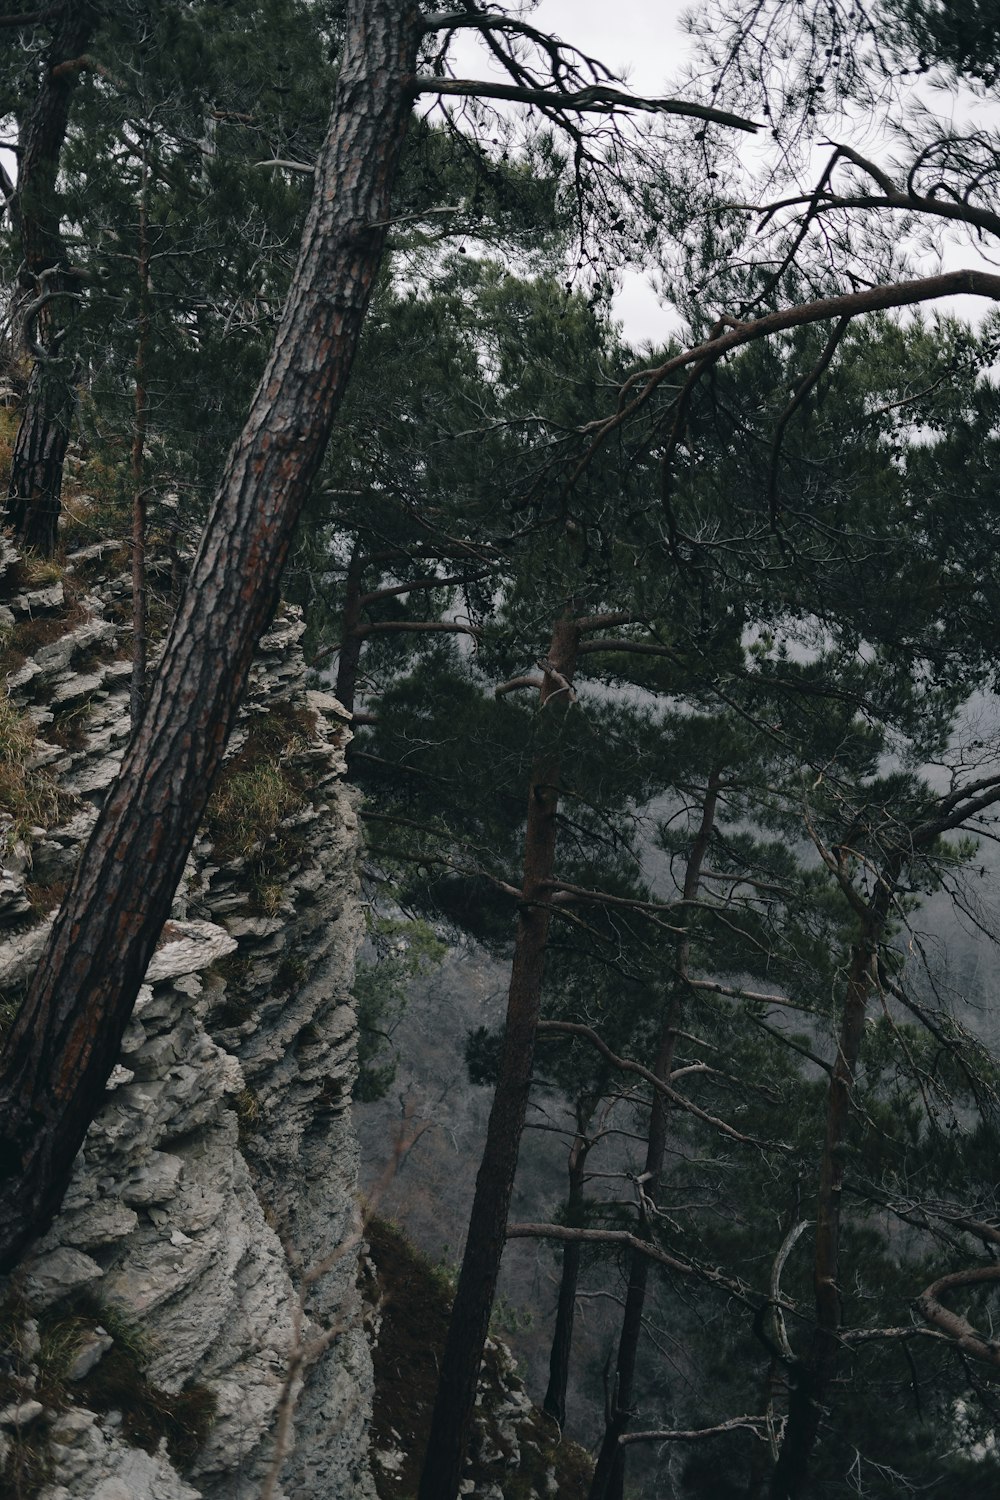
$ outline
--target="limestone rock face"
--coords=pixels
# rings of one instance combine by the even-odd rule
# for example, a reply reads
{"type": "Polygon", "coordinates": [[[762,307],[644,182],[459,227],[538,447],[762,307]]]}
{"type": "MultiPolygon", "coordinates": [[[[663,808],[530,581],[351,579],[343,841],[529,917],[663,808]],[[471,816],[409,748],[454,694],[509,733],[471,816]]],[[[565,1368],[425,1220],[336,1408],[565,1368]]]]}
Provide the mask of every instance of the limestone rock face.
{"type": "MultiPolygon", "coordinates": [[[[261,643],[250,692],[231,749],[231,768],[277,766],[295,792],[293,809],[256,839],[241,823],[242,848],[211,822],[196,846],[135,1009],[102,1111],[90,1128],[59,1217],[1,1293],[20,1321],[5,1363],[19,1391],[9,1423],[0,1422],[0,1474],[15,1461],[23,1427],[46,1434],[48,1473],[41,1500],[246,1500],[272,1482],[274,1500],[368,1500],[372,1495],[367,1448],[373,1376],[363,1329],[358,1280],[357,1149],[350,1113],[357,1033],[350,991],[361,924],[355,873],[358,827],[352,796],[343,783],[347,716],[332,697],[306,690],[299,613],[289,609],[261,643]],[[186,1446],[171,1425],[141,1434],[109,1377],[115,1369],[135,1367],[136,1396],[151,1390],[153,1408],[208,1413],[186,1446]],[[277,1456],[274,1437],[284,1407],[291,1413],[277,1456]]],[[[48,920],[37,909],[71,870],[128,737],[128,664],[114,659],[116,579],[92,578],[103,552],[88,548],[92,592],[77,600],[66,627],[16,671],[12,699],[39,727],[33,760],[75,798],[64,822],[17,842],[0,828],[0,993],[17,1001],[44,943],[48,920]],[[47,738],[51,724],[74,728],[47,738]]],[[[13,620],[63,608],[62,584],[2,599],[13,620]]]]}

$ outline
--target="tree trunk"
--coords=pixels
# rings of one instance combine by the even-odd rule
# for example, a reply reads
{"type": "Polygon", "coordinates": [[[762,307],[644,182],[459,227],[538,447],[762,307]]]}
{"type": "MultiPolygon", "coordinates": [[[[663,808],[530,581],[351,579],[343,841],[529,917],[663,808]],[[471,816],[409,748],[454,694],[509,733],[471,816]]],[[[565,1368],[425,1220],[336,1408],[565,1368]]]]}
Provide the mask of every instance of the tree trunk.
{"type": "Polygon", "coordinates": [[[547,743],[532,767],[524,845],[524,876],[508,997],[503,1051],[445,1350],[418,1500],[454,1500],[458,1494],[471,1428],[479,1370],[491,1313],[530,1086],[551,906],[549,883],[554,871],[560,767],[559,729],[569,698],[568,686],[575,669],[579,630],[569,611],[555,626],[540,694],[543,738],[547,743]]]}
{"type": "Polygon", "coordinates": [[[147,497],[144,485],[145,445],[148,423],[148,394],[146,380],[146,367],[150,340],[149,253],[147,217],[148,161],[144,151],[139,209],[138,263],[139,303],[138,335],[136,348],[133,429],[130,466],[133,491],[132,589],[133,634],[132,645],[132,672],[130,690],[130,717],[133,735],[137,727],[145,700],[147,660],[147,594],[145,568],[147,497]]]}
{"type": "MultiPolygon", "coordinates": [[[[588,1500],[623,1500],[625,1473],[625,1450],[619,1440],[628,1428],[649,1271],[649,1258],[633,1252],[630,1260],[629,1279],[614,1377],[607,1399],[606,1426],[588,1500]]],[[[649,1238],[650,1211],[657,1203],[668,1135],[668,1109],[663,1095],[657,1090],[653,1095],[640,1209],[640,1233],[649,1238]]],[[[654,1071],[657,1078],[666,1082],[672,1069],[677,1035],[683,1008],[683,989],[689,955],[689,941],[683,937],[678,944],[675,966],[674,989],[661,1033],[654,1071]]],[[[718,804],[721,770],[713,769],[709,777],[700,824],[689,854],[682,891],[685,902],[696,898],[718,804]]]]}
{"type": "Polygon", "coordinates": [[[7,499],[4,517],[21,546],[35,550],[44,556],[51,556],[57,544],[64,462],[69,440],[75,399],[72,372],[62,359],[36,363],[31,375],[13,450],[7,499]]]}
{"type": "Polygon", "coordinates": [[[381,257],[392,188],[408,117],[421,24],[417,0],[351,0],[331,126],[317,166],[315,191],[296,272],[275,344],[245,426],[230,455],[140,726],[98,819],[27,997],[7,1036],[0,1062],[0,1269],[10,1269],[29,1242],[48,1226],[65,1190],[75,1154],[100,1103],[129,1015],[198,826],[243,690],[257,641],[273,615],[280,577],[297,518],[324,451],[337,404],[342,396],[381,257]]]}
{"type": "MultiPolygon", "coordinates": [[[[588,1500],[620,1500],[624,1486],[625,1455],[619,1439],[629,1426],[636,1361],[641,1334],[649,1267],[648,1259],[640,1254],[631,1254],[628,1285],[614,1373],[606,1399],[606,1425],[588,1500]]],[[[644,1198],[655,1207],[667,1140],[667,1110],[661,1094],[656,1090],[653,1097],[642,1188],[644,1198]]],[[[666,1080],[671,1070],[682,1006],[679,994],[675,991],[667,1012],[654,1069],[657,1078],[666,1080]]],[[[640,1212],[640,1232],[648,1237],[648,1214],[644,1203],[640,1212]]]]}
{"type": "Polygon", "coordinates": [[[346,577],[344,605],[341,618],[341,633],[335,694],[338,700],[348,712],[354,713],[359,663],[364,637],[360,632],[361,618],[362,577],[366,560],[361,540],[357,539],[354,544],[346,577]]]}
{"type": "MultiPolygon", "coordinates": [[[[576,1298],[582,1251],[581,1242],[565,1242],[563,1251],[557,1310],[549,1363],[549,1379],[542,1409],[556,1420],[561,1430],[565,1427],[567,1390],[575,1315],[576,1298]]],[[[569,1182],[566,1223],[575,1226],[584,1224],[584,1189],[586,1161],[592,1142],[585,1134],[586,1113],[578,1100],[576,1135],[570,1151],[568,1165],[569,1182]]]]}
{"type": "Polygon", "coordinates": [[[74,361],[55,357],[64,332],[56,311],[75,290],[62,237],[58,177],[60,158],[79,69],[71,66],[87,48],[97,24],[97,8],[86,0],[66,0],[55,23],[39,92],[22,126],[17,184],[9,205],[14,231],[19,236],[22,261],[20,278],[29,326],[24,329],[25,349],[37,354],[12,458],[5,518],[19,542],[48,555],[55,549],[64,463],[74,407],[74,361]]]}
{"type": "Polygon", "coordinates": [[[873,965],[903,863],[898,857],[881,876],[859,939],[851,954],[838,1048],[828,1090],[825,1135],[820,1167],[814,1259],[814,1286],[816,1322],[809,1356],[800,1369],[789,1371],[788,1414],[782,1443],[771,1481],[771,1500],[799,1500],[805,1493],[808,1468],[823,1412],[823,1403],[833,1379],[840,1350],[841,1298],[839,1283],[839,1259],[845,1147],[850,1119],[850,1096],[860,1054],[868,999],[873,986],[873,965]]]}

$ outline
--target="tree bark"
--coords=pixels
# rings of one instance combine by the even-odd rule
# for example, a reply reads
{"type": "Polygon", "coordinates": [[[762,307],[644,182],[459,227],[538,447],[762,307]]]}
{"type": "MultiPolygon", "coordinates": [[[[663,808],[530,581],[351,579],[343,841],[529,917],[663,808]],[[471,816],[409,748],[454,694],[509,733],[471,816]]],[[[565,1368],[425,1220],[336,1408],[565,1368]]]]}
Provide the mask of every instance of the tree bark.
{"type": "Polygon", "coordinates": [[[335,695],[344,708],[350,713],[354,711],[358,671],[363,640],[360,628],[362,617],[362,579],[366,561],[362,541],[358,538],[354,544],[346,576],[344,608],[343,606],[335,695]]]}
{"type": "Polygon", "coordinates": [[[9,1269],[56,1212],[79,1148],[118,1055],[122,1035],[198,826],[242,694],[257,641],[273,615],[280,576],[299,512],[324,451],[335,411],[344,389],[381,257],[393,183],[408,118],[421,24],[417,0],[351,0],[331,125],[317,168],[315,191],[296,272],[275,344],[245,426],[230,455],[140,726],[100,814],[22,1009],[7,1036],[0,1063],[0,1269],[9,1269]]]}
{"type": "Polygon", "coordinates": [[[571,610],[555,624],[540,694],[544,746],[531,771],[524,849],[524,875],[507,1006],[505,1034],[499,1072],[442,1365],[418,1500],[456,1500],[469,1441],[479,1371],[501,1258],[531,1078],[551,907],[550,881],[554,871],[560,770],[559,730],[570,696],[567,689],[575,669],[579,630],[571,610]]]}
{"type": "MultiPolygon", "coordinates": [[[[564,1243],[556,1317],[549,1361],[549,1379],[542,1409],[556,1420],[561,1430],[565,1427],[567,1390],[572,1346],[576,1299],[583,1245],[578,1240],[564,1243]]],[[[593,1142],[585,1134],[587,1119],[585,1107],[577,1101],[577,1129],[568,1159],[568,1178],[567,1223],[574,1226],[584,1223],[584,1190],[586,1161],[593,1142]]]]}
{"type": "Polygon", "coordinates": [[[850,1097],[861,1049],[868,1000],[873,987],[873,967],[904,860],[898,855],[882,873],[857,942],[852,950],[837,1052],[828,1087],[824,1144],[820,1164],[814,1256],[814,1289],[816,1320],[809,1356],[799,1369],[789,1371],[788,1417],[771,1484],[771,1500],[799,1500],[805,1493],[809,1464],[823,1413],[823,1403],[834,1376],[841,1346],[840,1333],[842,1318],[839,1270],[842,1193],[845,1171],[844,1154],[850,1120],[850,1097]]]}
{"type": "Polygon", "coordinates": [[[136,730],[145,700],[147,661],[147,597],[145,563],[147,510],[147,494],[144,486],[145,446],[148,424],[148,397],[146,370],[150,339],[149,254],[147,207],[149,169],[147,156],[144,150],[140,191],[137,260],[139,299],[139,310],[135,365],[133,432],[130,464],[133,493],[132,578],[132,672],[130,688],[130,714],[132,733],[136,730]]]}
{"type": "MultiPolygon", "coordinates": [[[[648,1258],[633,1252],[630,1262],[629,1279],[613,1383],[607,1399],[606,1426],[588,1500],[623,1500],[625,1474],[625,1450],[620,1441],[632,1418],[631,1406],[649,1272],[648,1258]]],[[[640,1211],[640,1233],[648,1238],[650,1226],[649,1208],[656,1208],[668,1137],[668,1102],[658,1089],[653,1093],[640,1211]]],[[[672,1069],[677,1036],[683,1009],[683,989],[689,956],[690,942],[686,937],[678,941],[673,992],[661,1032],[654,1070],[656,1077],[666,1082],[672,1069]]],[[[696,899],[718,805],[721,768],[710,772],[700,823],[688,858],[682,897],[687,903],[696,899]]]]}
{"type": "Polygon", "coordinates": [[[51,556],[57,545],[64,463],[69,440],[75,401],[72,372],[62,359],[36,363],[31,375],[14,444],[4,518],[21,546],[32,549],[44,556],[51,556]]]}
{"type": "Polygon", "coordinates": [[[61,208],[58,189],[59,163],[78,71],[60,66],[84,53],[97,26],[97,8],[86,0],[66,0],[57,13],[40,90],[23,123],[17,185],[8,205],[14,229],[21,243],[22,267],[19,279],[26,299],[28,351],[35,353],[35,362],[13,451],[5,516],[19,542],[48,556],[55,549],[64,463],[74,408],[74,363],[56,354],[64,332],[57,310],[75,290],[61,233],[61,208]]]}

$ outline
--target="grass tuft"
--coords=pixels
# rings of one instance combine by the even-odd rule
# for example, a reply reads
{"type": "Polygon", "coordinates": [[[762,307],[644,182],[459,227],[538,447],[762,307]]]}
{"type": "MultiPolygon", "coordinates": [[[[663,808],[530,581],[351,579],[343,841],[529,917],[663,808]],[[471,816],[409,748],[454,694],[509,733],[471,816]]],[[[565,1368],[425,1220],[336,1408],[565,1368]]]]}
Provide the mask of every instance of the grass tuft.
{"type": "Polygon", "coordinates": [[[251,863],[246,879],[258,908],[268,914],[280,908],[279,879],[301,850],[301,841],[294,833],[277,836],[281,821],[309,804],[309,785],[289,760],[306,747],[315,728],[315,716],[287,704],[278,704],[264,715],[252,721],[243,747],[225,763],[206,811],[206,829],[214,844],[214,857],[222,862],[242,857],[251,863]]]}
{"type": "Polygon", "coordinates": [[[28,763],[35,747],[36,731],[31,717],[19,711],[8,698],[0,697],[0,806],[10,819],[0,830],[0,854],[9,852],[17,841],[23,838],[33,826],[51,827],[58,821],[72,801],[67,794],[61,791],[54,779],[45,769],[31,769],[28,763]]]}

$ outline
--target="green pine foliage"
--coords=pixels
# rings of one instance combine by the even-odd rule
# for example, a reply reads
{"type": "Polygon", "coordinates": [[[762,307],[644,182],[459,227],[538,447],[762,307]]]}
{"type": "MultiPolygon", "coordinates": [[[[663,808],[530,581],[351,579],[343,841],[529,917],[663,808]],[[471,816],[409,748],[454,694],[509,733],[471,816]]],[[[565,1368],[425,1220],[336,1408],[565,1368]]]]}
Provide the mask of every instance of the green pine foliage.
{"type": "MultiPolygon", "coordinates": [[[[677,1356],[673,1374],[643,1346],[634,1404],[651,1426],[709,1427],[739,1412],[768,1414],[779,1435],[796,1373],[768,1342],[772,1269],[791,1229],[806,1221],[779,1278],[790,1348],[807,1363],[816,1319],[812,1259],[817,1179],[855,957],[870,938],[869,991],[845,1128],[833,1151],[845,1174],[840,1251],[842,1359],[828,1391],[813,1472],[818,1494],[894,1496],[931,1479],[943,1498],[995,1487],[995,1382],[912,1312],[913,1298],[948,1270],[986,1263],[995,1243],[999,1064],[970,1022],[974,977],[938,963],[922,930],[929,901],[981,920],[969,885],[994,813],[925,837],[955,786],[995,777],[996,619],[1000,610],[996,314],[974,329],[943,315],[856,319],[832,349],[828,326],[807,326],[752,345],[689,380],[681,370],[633,407],[643,372],[678,350],[630,349],[610,311],[608,271],[628,238],[680,276],[675,299],[697,338],[728,305],[756,312],[842,288],[841,268],[815,255],[749,255],[745,212],[715,199],[720,147],[690,144],[669,185],[639,171],[602,205],[573,198],[575,163],[548,128],[522,135],[500,118],[478,137],[449,118],[414,120],[357,370],[302,525],[287,588],[307,609],[307,653],[357,711],[349,774],[361,789],[374,894],[368,948],[358,969],[359,1100],[381,1097],[393,1082],[392,1036],[412,985],[460,934],[505,959],[515,942],[530,778],[544,755],[558,768],[560,804],[542,1019],[578,1029],[540,1033],[532,1098],[586,1140],[591,1175],[555,1216],[562,1223],[645,1235],[688,1270],[652,1273],[647,1311],[677,1356]],[[659,1203],[649,1211],[638,1189],[653,1097],[648,1074],[669,1030],[676,1032],[659,1203]],[[537,689],[557,620],[587,621],[564,713],[539,711],[537,689]],[[604,214],[606,257],[585,240],[604,214]],[[616,430],[595,447],[595,424],[615,413],[616,430]],[[710,794],[718,803],[699,854],[710,794]],[[889,891],[874,939],[870,914],[889,891]]],[[[156,6],[104,7],[74,97],[58,183],[59,213],[76,279],[59,353],[77,372],[78,540],[129,527],[138,329],[148,316],[146,470],[156,543],[180,561],[258,379],[291,278],[337,70],[343,7],[295,0],[156,6]],[[142,235],[151,260],[147,305],[137,276],[142,235]]],[[[309,794],[286,763],[303,726],[262,722],[227,765],[207,818],[221,856],[246,859],[263,908],[295,849],[280,824],[309,794]]],[[[742,1431],[647,1464],[646,1493],[761,1495],[772,1464],[771,1442],[742,1431]]],[[[899,0],[908,44],[986,87],[996,82],[994,4],[949,7],[899,0]]],[[[0,772],[11,808],[7,842],[59,810],[48,774],[30,768],[32,724],[8,704],[0,772]]],[[[788,63],[819,45],[824,78],[844,60],[842,98],[865,99],[863,64],[848,54],[839,8],[758,7],[786,28],[788,63]]],[[[45,19],[0,60],[0,116],[22,122],[41,79],[45,19]]],[[[619,1247],[586,1246],[582,1284],[622,1289],[627,1265],[619,1247]]],[[[869,280],[900,269],[899,247],[874,231],[854,247],[869,280]]],[[[466,1046],[471,1080],[496,1079],[501,1038],[478,1027],[466,1046]]],[[[816,111],[816,73],[768,116],[774,126],[816,111]]],[[[999,1309],[990,1284],[963,1290],[963,1315],[988,1330],[999,1309]]],[[[766,64],[739,62],[744,94],[769,88],[766,64]]],[[[18,243],[9,235],[1,248],[8,285],[18,278],[18,243]]],[[[31,621],[5,627],[8,652],[28,641],[31,621]]],[[[260,1124],[256,1101],[243,1099],[243,1133],[260,1124]]]]}

